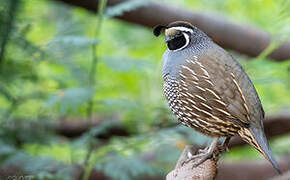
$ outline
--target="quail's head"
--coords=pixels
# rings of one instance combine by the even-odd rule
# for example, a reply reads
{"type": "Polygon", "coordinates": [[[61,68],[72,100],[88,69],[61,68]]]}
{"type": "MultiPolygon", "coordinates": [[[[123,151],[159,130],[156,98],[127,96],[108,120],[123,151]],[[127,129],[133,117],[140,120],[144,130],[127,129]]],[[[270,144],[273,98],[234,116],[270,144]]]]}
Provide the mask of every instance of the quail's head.
{"type": "Polygon", "coordinates": [[[172,23],[171,23],[166,26],[162,25],[158,25],[154,28],[153,32],[155,36],[159,36],[162,33],[166,34],[165,35],[165,41],[167,44],[169,50],[173,51],[177,51],[185,49],[195,45],[209,41],[210,39],[207,35],[197,28],[191,24],[187,22],[181,21],[177,21],[172,23]]]}

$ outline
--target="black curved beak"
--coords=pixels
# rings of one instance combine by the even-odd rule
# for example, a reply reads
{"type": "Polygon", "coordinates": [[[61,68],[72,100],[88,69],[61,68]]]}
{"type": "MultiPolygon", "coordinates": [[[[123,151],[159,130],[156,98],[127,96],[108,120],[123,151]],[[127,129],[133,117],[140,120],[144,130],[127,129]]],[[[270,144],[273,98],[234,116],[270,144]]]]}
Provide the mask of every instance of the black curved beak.
{"type": "Polygon", "coordinates": [[[171,36],[167,36],[166,35],[165,40],[166,43],[175,38],[171,36]]]}

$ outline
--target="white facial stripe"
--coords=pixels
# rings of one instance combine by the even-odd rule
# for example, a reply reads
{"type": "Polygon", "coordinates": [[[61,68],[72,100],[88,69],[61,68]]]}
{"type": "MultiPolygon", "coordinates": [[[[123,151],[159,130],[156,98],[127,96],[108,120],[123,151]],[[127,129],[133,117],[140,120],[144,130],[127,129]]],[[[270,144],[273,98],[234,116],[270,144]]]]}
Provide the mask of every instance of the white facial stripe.
{"type": "Polygon", "coordinates": [[[173,29],[181,31],[184,31],[188,32],[193,33],[193,30],[189,28],[183,27],[173,27],[168,29],[173,29]]]}
{"type": "Polygon", "coordinates": [[[189,35],[186,33],[182,33],[184,36],[186,40],[186,41],[185,45],[178,49],[172,50],[173,52],[181,50],[188,46],[189,42],[190,42],[189,35]]]}

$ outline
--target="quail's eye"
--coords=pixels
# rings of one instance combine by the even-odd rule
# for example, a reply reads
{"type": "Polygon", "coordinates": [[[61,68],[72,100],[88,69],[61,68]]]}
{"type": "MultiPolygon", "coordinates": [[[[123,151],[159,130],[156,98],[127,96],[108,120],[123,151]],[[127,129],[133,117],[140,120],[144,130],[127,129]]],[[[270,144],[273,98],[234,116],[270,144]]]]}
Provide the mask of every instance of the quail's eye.
{"type": "Polygon", "coordinates": [[[168,45],[169,50],[176,50],[181,48],[186,45],[187,41],[184,35],[183,34],[179,36],[178,36],[171,40],[167,42],[167,47],[168,45]]]}

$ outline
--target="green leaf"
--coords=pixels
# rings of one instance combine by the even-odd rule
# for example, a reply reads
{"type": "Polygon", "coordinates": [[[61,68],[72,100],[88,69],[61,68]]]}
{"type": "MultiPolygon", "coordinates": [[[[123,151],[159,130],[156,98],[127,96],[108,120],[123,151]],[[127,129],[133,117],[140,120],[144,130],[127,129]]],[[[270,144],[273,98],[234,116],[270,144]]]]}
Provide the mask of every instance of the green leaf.
{"type": "Polygon", "coordinates": [[[100,40],[99,40],[95,38],[90,38],[79,36],[75,36],[71,35],[69,36],[62,36],[56,37],[50,41],[47,45],[50,46],[54,46],[56,44],[62,45],[75,46],[81,46],[96,45],[100,43],[100,40]]]}
{"type": "Polygon", "coordinates": [[[107,18],[113,17],[115,16],[119,16],[126,12],[128,12],[136,9],[146,5],[151,2],[147,0],[128,0],[130,1],[125,1],[114,6],[107,8],[104,15],[107,18]]]}
{"type": "Polygon", "coordinates": [[[109,57],[106,57],[102,58],[103,62],[107,65],[106,66],[112,69],[117,72],[129,72],[133,70],[141,71],[141,72],[145,70],[147,68],[151,67],[152,64],[149,62],[142,60],[133,59],[125,58],[109,57]]]}
{"type": "Polygon", "coordinates": [[[72,109],[74,110],[85,103],[90,99],[92,98],[94,93],[92,89],[90,88],[67,88],[69,89],[60,90],[58,93],[51,95],[45,103],[44,106],[46,107],[50,107],[59,106],[60,109],[62,113],[66,113],[68,110],[72,109]]]}
{"type": "Polygon", "coordinates": [[[112,155],[108,155],[107,161],[106,162],[97,164],[96,167],[97,169],[101,170],[107,175],[113,179],[120,180],[126,180],[139,179],[138,177],[146,175],[147,177],[150,176],[156,175],[158,173],[157,169],[152,167],[151,165],[140,159],[140,157],[133,157],[135,156],[129,157],[125,157],[118,154],[114,154],[112,155]]]}

